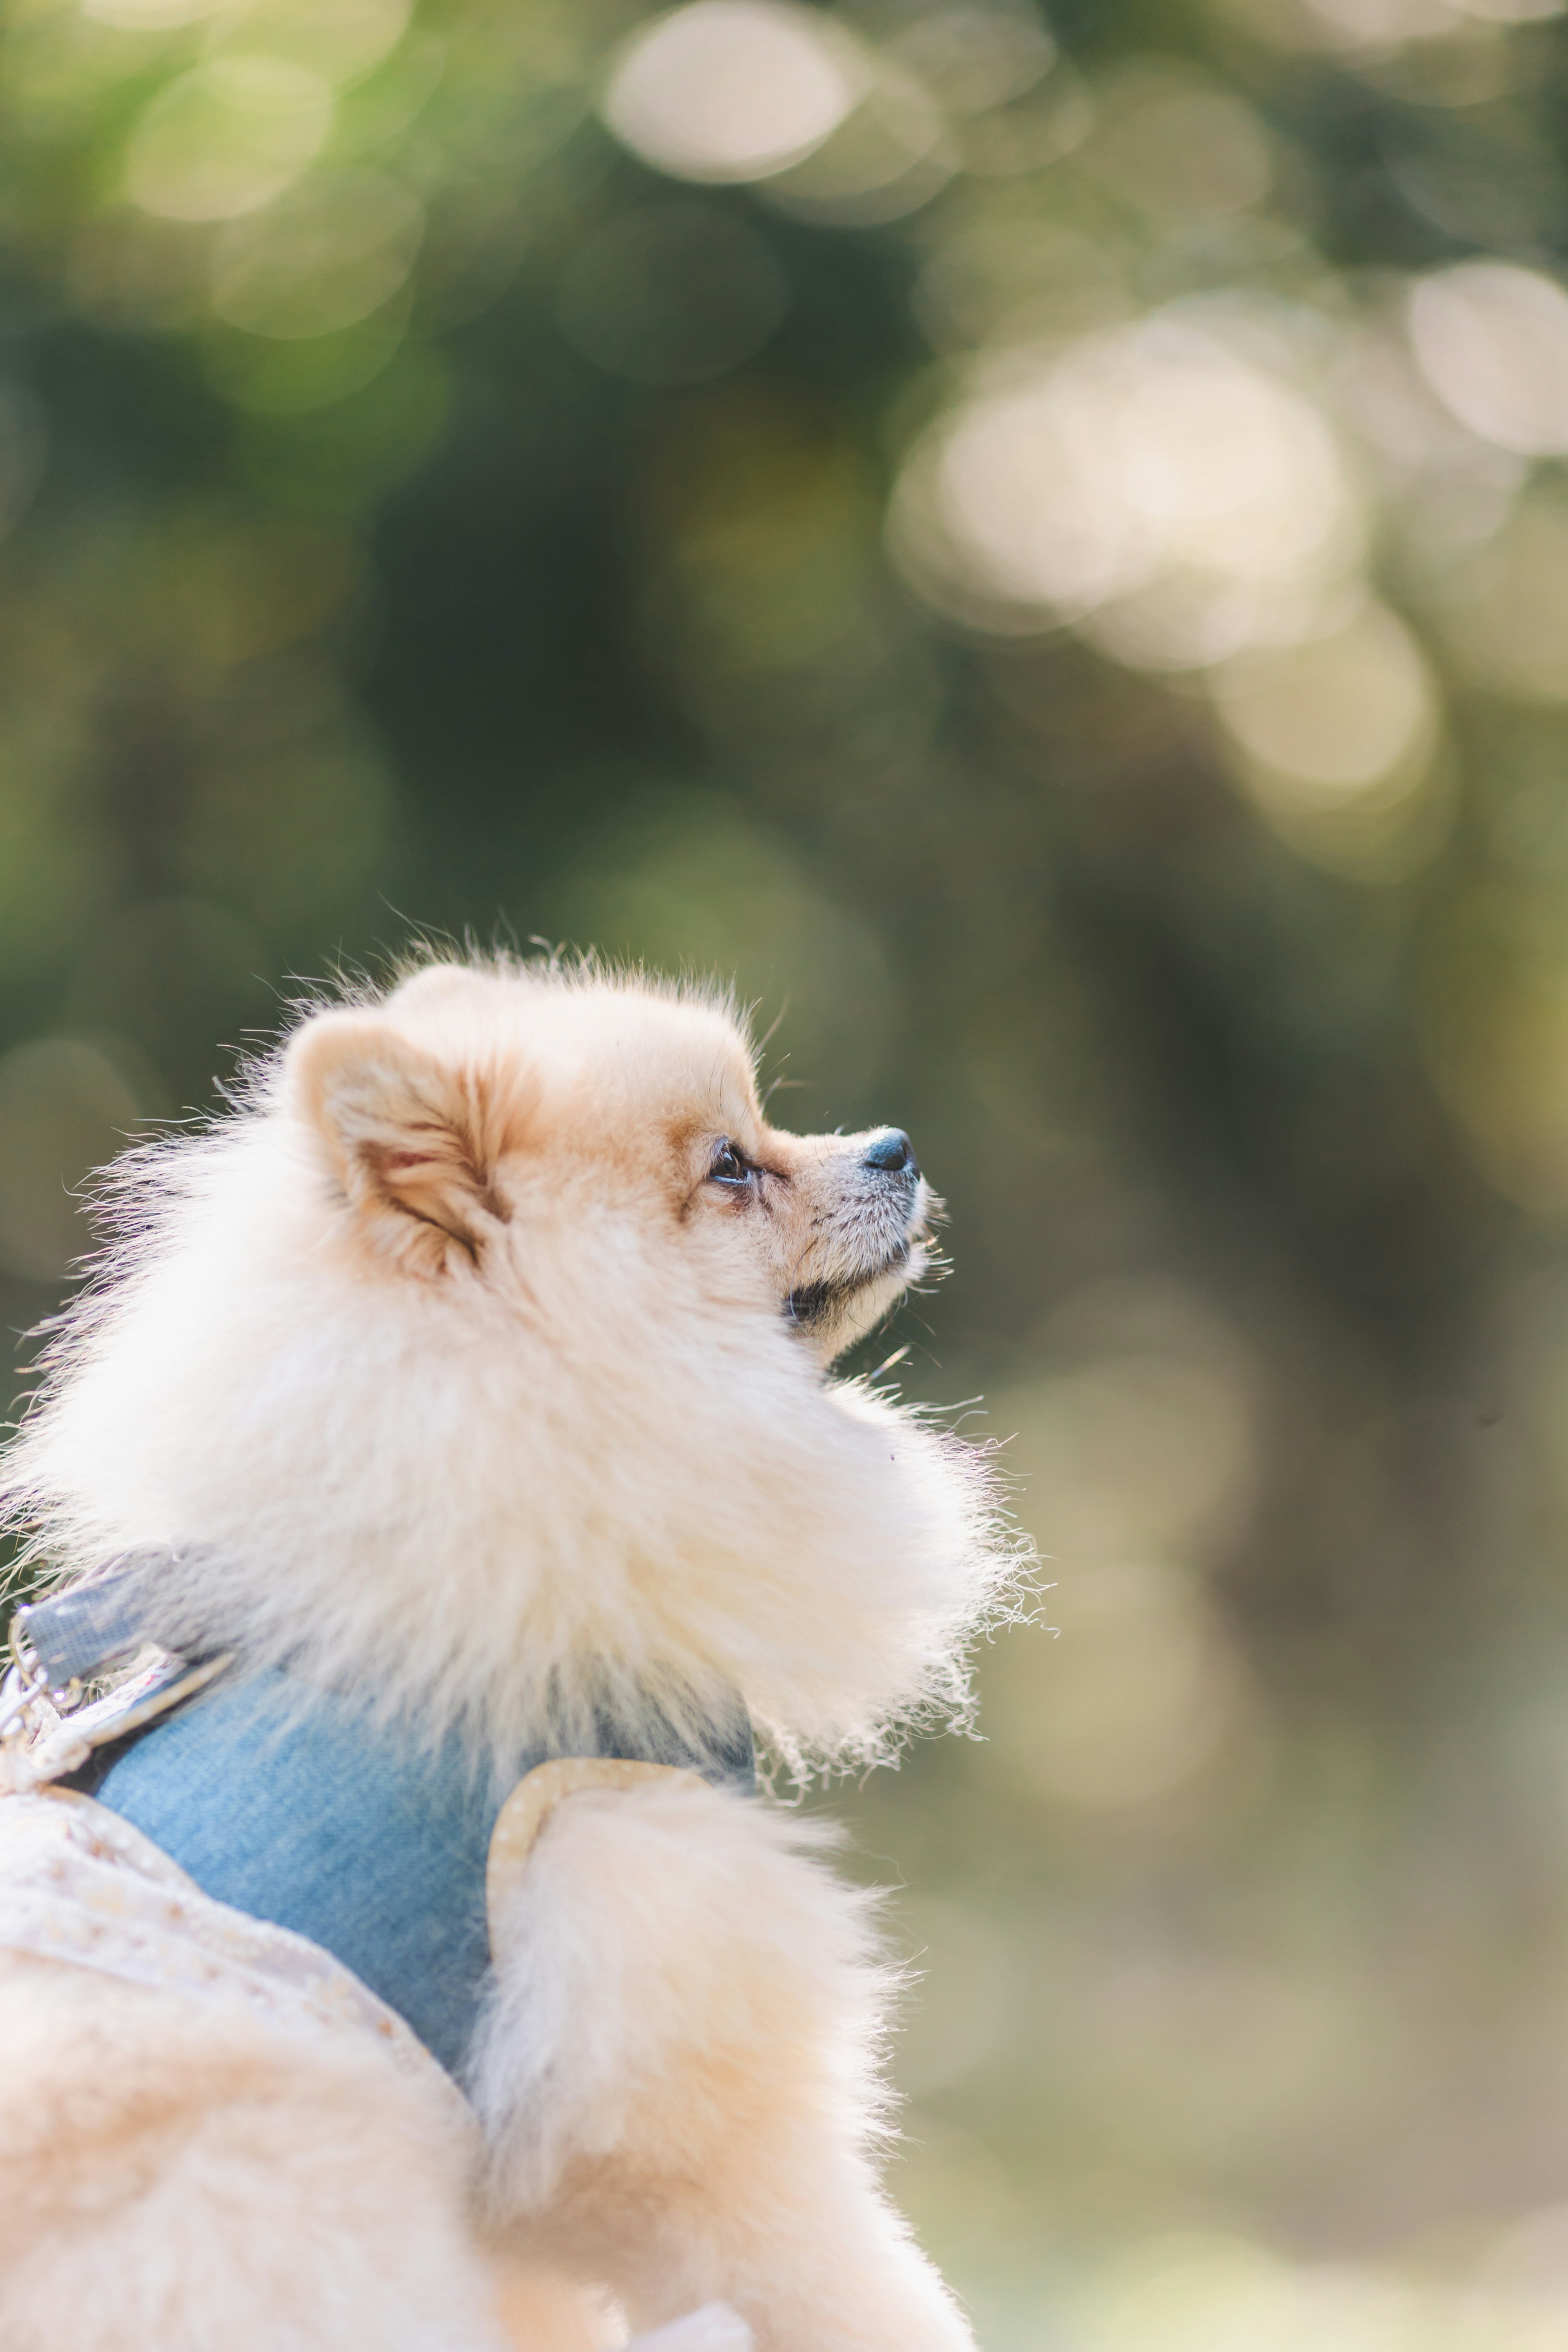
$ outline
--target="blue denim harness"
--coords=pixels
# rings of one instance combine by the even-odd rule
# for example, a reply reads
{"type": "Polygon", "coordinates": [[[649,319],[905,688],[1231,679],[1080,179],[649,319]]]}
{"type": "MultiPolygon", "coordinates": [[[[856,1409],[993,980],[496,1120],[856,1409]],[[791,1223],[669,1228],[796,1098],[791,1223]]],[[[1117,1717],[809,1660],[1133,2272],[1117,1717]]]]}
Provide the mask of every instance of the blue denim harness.
{"type": "MultiPolygon", "coordinates": [[[[507,1788],[469,1757],[455,1736],[432,1750],[406,1729],[376,1722],[360,1701],[273,1669],[229,1675],[94,1759],[75,1780],[152,1840],[214,1899],[308,1937],[329,1951],[395,2011],[451,2075],[461,2077],[491,1964],[484,1889],[490,1839],[507,1788]]],[[[587,1754],[686,1767],[717,1785],[753,1791],[755,1774],[752,1726],[739,1700],[726,1718],[706,1725],[696,1743],[661,1718],[626,1736],[604,1714],[590,1739],[562,1748],[545,1738],[514,1760],[517,1779],[557,1754],[587,1754]]],[[[44,1601],[26,1613],[41,1641],[56,1603],[44,1601]]]]}

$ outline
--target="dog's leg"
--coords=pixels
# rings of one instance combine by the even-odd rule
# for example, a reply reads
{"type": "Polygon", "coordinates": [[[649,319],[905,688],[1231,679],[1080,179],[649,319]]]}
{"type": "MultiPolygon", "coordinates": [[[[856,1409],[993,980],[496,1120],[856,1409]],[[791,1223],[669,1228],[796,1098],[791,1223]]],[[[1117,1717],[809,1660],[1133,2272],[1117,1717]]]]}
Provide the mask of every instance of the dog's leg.
{"type": "MultiPolygon", "coordinates": [[[[504,2352],[493,2277],[469,2234],[466,2200],[473,2148],[458,2111],[398,2075],[377,2048],[264,2028],[248,2017],[121,1984],[79,1967],[6,1958],[0,2015],[0,2344],[9,2352],[504,2352]]],[[[552,2352],[549,2336],[522,2352],[552,2352]]]]}
{"type": "Polygon", "coordinates": [[[557,1806],[499,1922],[498,1993],[479,2045],[474,2088],[491,2147],[496,2221],[614,2289],[637,2326],[655,2326],[714,2298],[735,2307],[766,2352],[963,2352],[973,2339],[954,2304],[881,2193],[867,2150],[881,2113],[876,2065],[887,1984],[871,1937],[867,1897],[840,1885],[806,1850],[823,1841],[805,1827],[737,1797],[673,1779],[626,1791],[575,1794],[557,1806]]]}

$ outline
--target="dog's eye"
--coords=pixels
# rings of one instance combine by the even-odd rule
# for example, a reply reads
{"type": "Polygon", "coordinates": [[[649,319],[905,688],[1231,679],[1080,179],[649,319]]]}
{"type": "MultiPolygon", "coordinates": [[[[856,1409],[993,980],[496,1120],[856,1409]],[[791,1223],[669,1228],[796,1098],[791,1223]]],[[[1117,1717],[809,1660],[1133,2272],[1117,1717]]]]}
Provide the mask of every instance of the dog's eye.
{"type": "Polygon", "coordinates": [[[731,1141],[725,1139],[717,1146],[709,1171],[710,1181],[736,1186],[747,1182],[752,1173],[751,1167],[731,1141]]]}

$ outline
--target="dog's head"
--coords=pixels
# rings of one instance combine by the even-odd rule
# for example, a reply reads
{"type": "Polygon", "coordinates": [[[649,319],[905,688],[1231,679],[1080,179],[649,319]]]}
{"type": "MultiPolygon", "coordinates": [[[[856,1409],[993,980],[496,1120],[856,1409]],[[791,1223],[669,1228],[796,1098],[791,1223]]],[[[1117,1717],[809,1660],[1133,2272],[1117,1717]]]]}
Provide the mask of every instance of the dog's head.
{"type": "MultiPolygon", "coordinates": [[[[284,1102],[310,1134],[343,1217],[344,1239],[415,1280],[488,1282],[526,1311],[539,1293],[530,1276],[542,1227],[557,1245],[563,1205],[578,1220],[586,1249],[617,1224],[635,1227],[641,1248],[663,1249],[672,1274],[714,1301],[765,1303],[825,1362],[871,1329],[928,1266],[928,1226],[937,1204],[900,1129],[801,1138],[769,1124],[758,1098],[752,1052],[729,1012],[711,1002],[637,986],[544,985],[521,972],[437,964],[404,982],[380,1008],[318,1013],[296,1034],[287,1055],[284,1102]]],[[[601,1297],[605,1345],[614,1347],[617,1301],[612,1287],[601,1297]]]]}
{"type": "Polygon", "coordinates": [[[174,1620],[203,1640],[373,1690],[436,1728],[462,1721],[513,1754],[542,1709],[736,1692],[786,1750],[874,1755],[889,1719],[930,1703],[963,1706],[962,1643],[1005,1575],[985,1477],[973,1452],[826,1364],[879,1318],[926,1265],[931,1198],[900,1130],[799,1139],[766,1121],[744,1035],[720,1002],[639,979],[504,962],[428,966],[382,998],[311,1010],[212,1131],[134,1153],[104,1196],[120,1234],[56,1339],[43,1392],[5,1466],[7,1510],[55,1558],[78,1571],[124,1548],[167,1547],[174,1620]]]}

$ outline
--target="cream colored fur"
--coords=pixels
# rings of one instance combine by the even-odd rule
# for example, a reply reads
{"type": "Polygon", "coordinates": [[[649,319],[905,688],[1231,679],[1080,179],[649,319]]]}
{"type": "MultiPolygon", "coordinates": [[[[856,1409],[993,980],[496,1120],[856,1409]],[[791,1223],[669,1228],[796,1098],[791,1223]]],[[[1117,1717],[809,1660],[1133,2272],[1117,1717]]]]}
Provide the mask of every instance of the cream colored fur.
{"type": "Polygon", "coordinates": [[[726,1791],[658,1783],[635,1793],[573,1798],[546,1830],[503,1928],[499,1990],[480,2042],[475,2092],[491,2151],[489,2200],[496,2216],[531,2216],[531,2245],[609,2284],[637,2326],[649,2326],[718,2297],[748,2318],[763,2349],[965,2347],[969,2331],[881,2193],[865,2144],[879,2130],[883,2104],[878,2074],[886,1987],[864,1895],[850,1892],[821,1865],[821,1834],[726,1791]]]}
{"type": "MultiPolygon", "coordinates": [[[[551,1703],[584,1723],[597,1701],[700,1712],[737,1690],[784,1765],[877,1757],[904,1723],[964,1709],[963,1644],[1010,1573],[981,1465],[971,1452],[865,1386],[834,1384],[825,1366],[922,1271],[931,1200],[915,1173],[868,1167],[868,1137],[793,1138],[765,1121],[745,1040],[721,1003],[633,979],[504,963],[426,968],[382,1000],[313,1010],[213,1133],[133,1156],[109,1192],[120,1238],[53,1346],[45,1390],[8,1461],[11,1515],[69,1573],[132,1546],[178,1552],[161,1593],[169,1626],[365,1687],[431,1738],[457,1725],[502,1767],[551,1703]]],[[[552,1818],[510,1902],[471,2077],[483,2137],[467,2180],[483,2231],[612,2291],[641,2326],[722,2298],[772,2352],[960,2352],[968,2330],[879,2189],[872,2167],[884,1982],[863,1898],[833,1878],[815,1835],[767,1806],[698,1786],[571,1797],[552,1818]]],[[[396,2086],[257,2036],[241,2042],[79,1972],[12,1971],[0,1987],[0,2052],[67,2037],[68,2096],[25,2063],[0,2063],[0,2158],[24,2183],[0,2236],[0,2341],[20,2352],[45,2324],[40,2246],[79,2246],[95,2279],[124,2278],[72,2347],[433,2352],[485,2346],[484,2272],[458,2221],[467,2160],[396,2086]]]]}

